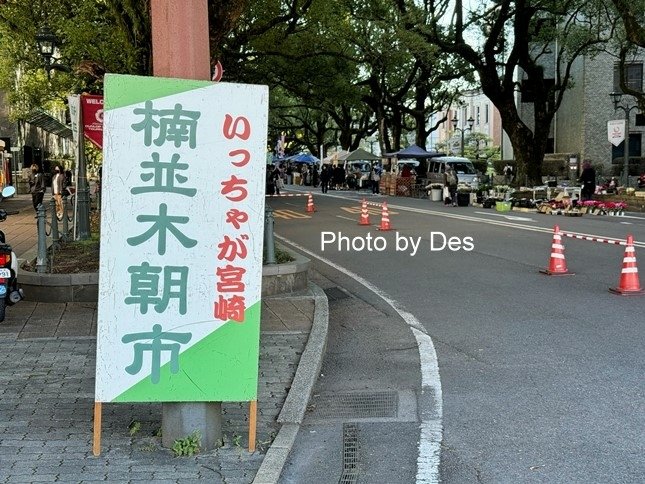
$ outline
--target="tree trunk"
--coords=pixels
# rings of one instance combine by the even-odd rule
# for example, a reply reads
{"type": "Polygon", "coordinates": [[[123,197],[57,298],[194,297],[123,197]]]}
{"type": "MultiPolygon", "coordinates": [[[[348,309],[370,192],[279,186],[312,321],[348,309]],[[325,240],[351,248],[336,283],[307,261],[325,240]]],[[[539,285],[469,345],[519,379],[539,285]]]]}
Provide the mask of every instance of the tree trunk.
{"type": "Polygon", "coordinates": [[[506,129],[513,147],[513,152],[517,165],[515,182],[521,185],[525,184],[534,185],[542,185],[541,167],[545,149],[545,143],[536,143],[533,134],[530,129],[522,123],[513,123],[511,129],[506,129]]]}

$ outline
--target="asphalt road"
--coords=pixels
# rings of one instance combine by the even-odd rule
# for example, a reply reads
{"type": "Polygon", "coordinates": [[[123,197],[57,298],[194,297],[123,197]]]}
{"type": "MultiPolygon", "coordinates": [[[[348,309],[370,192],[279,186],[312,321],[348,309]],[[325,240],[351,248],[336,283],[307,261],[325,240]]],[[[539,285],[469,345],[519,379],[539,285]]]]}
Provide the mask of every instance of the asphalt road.
{"type": "MultiPolygon", "coordinates": [[[[470,207],[447,207],[425,200],[366,196],[372,202],[388,201],[392,231],[379,233],[380,209],[374,207],[370,227],[358,226],[361,193],[330,192],[328,197],[315,193],[316,214],[304,214],[305,198],[273,198],[268,202],[276,211],[276,234],[358,275],[388,295],[420,321],[434,342],[438,357],[443,399],[443,437],[440,471],[441,482],[457,483],[480,482],[540,482],[631,483],[645,480],[645,422],[643,325],[645,321],[645,296],[621,297],[607,291],[618,284],[625,247],[565,238],[565,256],[572,276],[550,277],[537,271],[548,266],[553,225],[557,223],[562,231],[623,239],[630,232],[637,240],[637,254],[644,264],[645,218],[583,216],[578,218],[512,212],[507,214],[470,207]],[[357,250],[369,234],[388,246],[382,251],[357,250]],[[332,235],[356,238],[349,250],[332,242],[322,246],[322,240],[331,240],[332,235]],[[419,244],[415,254],[403,248],[403,236],[419,244]],[[440,247],[444,237],[453,239],[453,249],[431,250],[440,247]]],[[[387,325],[378,334],[364,335],[388,340],[387,325]]],[[[398,482],[408,482],[414,472],[407,468],[398,482]]],[[[384,482],[371,478],[367,468],[360,482],[384,482]]],[[[402,439],[418,439],[406,428],[402,428],[402,439]]],[[[327,277],[341,277],[337,271],[327,268],[327,277]]]]}

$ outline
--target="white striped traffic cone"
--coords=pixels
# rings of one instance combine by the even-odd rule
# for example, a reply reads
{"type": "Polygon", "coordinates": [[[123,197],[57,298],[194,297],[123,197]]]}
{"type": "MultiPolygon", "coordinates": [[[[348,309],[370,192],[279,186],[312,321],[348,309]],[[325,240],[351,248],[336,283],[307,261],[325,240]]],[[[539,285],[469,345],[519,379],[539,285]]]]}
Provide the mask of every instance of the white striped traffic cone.
{"type": "Polygon", "coordinates": [[[310,192],[308,195],[306,207],[306,213],[311,213],[315,212],[315,208],[314,203],[313,196],[310,192]]]}
{"type": "Polygon", "coordinates": [[[549,264],[549,269],[540,270],[541,273],[549,275],[574,275],[568,272],[564,251],[564,246],[562,243],[562,237],[560,233],[559,226],[555,224],[549,264]]]}
{"type": "Polygon", "coordinates": [[[633,237],[632,235],[628,235],[619,284],[617,288],[609,288],[610,292],[622,295],[640,295],[645,293],[645,291],[641,288],[638,273],[633,237]]]}
{"type": "Polygon", "coordinates": [[[359,220],[359,225],[370,225],[368,209],[366,200],[364,198],[362,201],[361,214],[359,220]]]}
{"type": "Polygon", "coordinates": [[[378,226],[378,230],[383,231],[387,231],[391,230],[389,215],[388,209],[387,206],[387,202],[384,201],[382,205],[382,212],[381,223],[379,227],[378,226]]]}

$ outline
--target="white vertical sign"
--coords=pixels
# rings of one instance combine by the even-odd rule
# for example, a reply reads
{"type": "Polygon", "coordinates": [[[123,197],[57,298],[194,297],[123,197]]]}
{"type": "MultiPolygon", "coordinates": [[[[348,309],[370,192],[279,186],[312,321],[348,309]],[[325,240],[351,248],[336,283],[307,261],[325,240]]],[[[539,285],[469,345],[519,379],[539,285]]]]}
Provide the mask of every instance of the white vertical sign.
{"type": "Polygon", "coordinates": [[[257,391],[261,274],[263,237],[268,88],[260,86],[146,77],[107,75],[105,87],[103,193],[97,351],[96,400],[105,402],[168,401],[246,401],[255,399],[257,391]]]}
{"type": "Polygon", "coordinates": [[[68,98],[68,103],[70,114],[71,126],[73,137],[74,143],[78,143],[79,129],[80,98],[80,95],[69,95],[68,98]]]}
{"type": "Polygon", "coordinates": [[[625,139],[625,119],[621,120],[612,120],[608,121],[607,125],[608,129],[608,139],[611,144],[615,146],[619,146],[625,139]]]}

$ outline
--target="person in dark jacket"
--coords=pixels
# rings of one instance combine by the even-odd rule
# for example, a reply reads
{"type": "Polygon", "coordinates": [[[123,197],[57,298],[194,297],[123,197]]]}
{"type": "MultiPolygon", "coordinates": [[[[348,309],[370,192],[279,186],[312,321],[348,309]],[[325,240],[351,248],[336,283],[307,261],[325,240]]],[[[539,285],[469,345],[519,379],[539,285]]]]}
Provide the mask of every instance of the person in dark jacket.
{"type": "Polygon", "coordinates": [[[323,165],[322,169],[320,174],[321,188],[322,193],[327,193],[332,174],[330,169],[329,169],[328,165],[323,165]]]}
{"type": "Polygon", "coordinates": [[[596,187],[596,175],[595,171],[588,160],[583,161],[583,169],[579,181],[582,185],[581,192],[581,199],[584,201],[591,200],[595,191],[596,187]]]}
{"type": "Polygon", "coordinates": [[[30,168],[31,168],[31,173],[28,180],[34,208],[37,212],[38,206],[42,203],[44,196],[46,187],[45,186],[45,181],[43,175],[39,171],[39,166],[36,164],[32,164],[30,168]]]}

